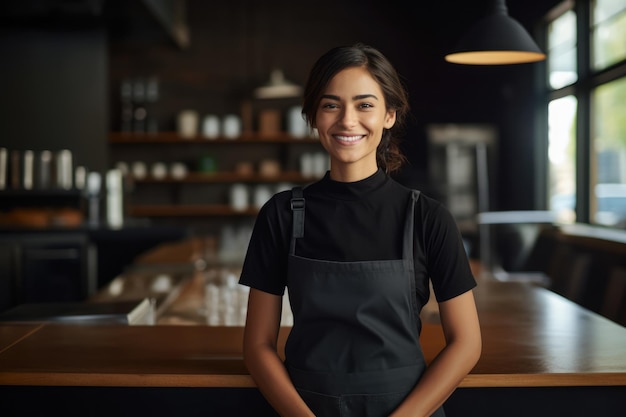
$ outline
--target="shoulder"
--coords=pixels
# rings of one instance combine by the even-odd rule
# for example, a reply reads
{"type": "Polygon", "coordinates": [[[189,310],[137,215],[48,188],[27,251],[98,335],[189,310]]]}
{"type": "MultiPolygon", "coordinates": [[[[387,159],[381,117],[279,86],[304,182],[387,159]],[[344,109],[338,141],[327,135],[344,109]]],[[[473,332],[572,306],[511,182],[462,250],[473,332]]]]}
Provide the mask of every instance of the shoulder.
{"type": "Polygon", "coordinates": [[[290,201],[292,197],[292,193],[291,189],[281,191],[273,195],[261,208],[259,214],[266,215],[276,215],[290,209],[290,201]]]}
{"type": "Polygon", "coordinates": [[[446,216],[450,214],[449,210],[439,201],[425,194],[420,192],[418,200],[418,206],[421,212],[425,215],[437,216],[438,215],[446,215],[446,216]]]}
{"type": "Polygon", "coordinates": [[[456,220],[447,207],[439,201],[421,192],[417,201],[414,215],[416,227],[421,231],[422,238],[425,242],[429,242],[433,243],[452,238],[456,239],[458,232],[458,228],[456,220]]]}
{"type": "Polygon", "coordinates": [[[426,219],[441,216],[451,216],[447,208],[439,201],[421,191],[420,189],[408,187],[392,179],[388,185],[388,191],[389,193],[397,196],[408,197],[412,195],[416,197],[415,209],[416,216],[426,219]]]}

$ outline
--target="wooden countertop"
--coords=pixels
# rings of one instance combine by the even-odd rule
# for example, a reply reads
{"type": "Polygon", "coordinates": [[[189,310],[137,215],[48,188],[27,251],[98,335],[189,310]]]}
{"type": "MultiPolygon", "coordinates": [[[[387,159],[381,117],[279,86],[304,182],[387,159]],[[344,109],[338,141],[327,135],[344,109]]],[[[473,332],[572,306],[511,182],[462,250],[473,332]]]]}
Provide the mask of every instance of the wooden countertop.
{"type": "MultiPolygon", "coordinates": [[[[255,387],[254,383],[244,366],[241,355],[242,327],[186,326],[161,325],[157,326],[75,325],[2,323],[0,327],[0,385],[75,386],[230,387],[255,387]]],[[[626,386],[626,329],[543,288],[524,283],[487,281],[479,284],[475,291],[483,335],[483,354],[475,369],[461,382],[460,387],[608,386],[626,386]]],[[[438,323],[426,322],[423,327],[421,339],[427,361],[431,361],[444,345],[442,330],[438,323]]],[[[283,327],[280,336],[280,347],[284,345],[290,327],[283,327]]]]}

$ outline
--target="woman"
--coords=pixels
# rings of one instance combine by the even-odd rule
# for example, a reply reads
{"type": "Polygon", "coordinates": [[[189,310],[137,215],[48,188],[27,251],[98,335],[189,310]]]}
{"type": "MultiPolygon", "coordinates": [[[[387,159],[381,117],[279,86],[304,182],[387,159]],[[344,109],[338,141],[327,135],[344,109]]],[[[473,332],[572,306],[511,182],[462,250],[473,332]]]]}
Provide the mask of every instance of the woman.
{"type": "Polygon", "coordinates": [[[454,219],[439,203],[394,181],[388,174],[399,168],[403,160],[393,135],[408,111],[407,95],[394,68],[379,50],[361,44],[331,49],[314,64],[305,88],[303,113],[310,126],[318,131],[320,141],[330,157],[330,169],[322,179],[304,188],[277,193],[258,214],[239,282],[251,287],[244,338],[245,363],[263,395],[281,416],[444,416],[442,405],[478,360],[481,349],[480,331],[472,291],[475,284],[454,219]],[[429,298],[429,276],[438,302],[447,347],[426,368],[419,342],[420,310],[429,298]],[[276,352],[284,287],[288,288],[294,323],[285,347],[285,363],[276,352]]]}

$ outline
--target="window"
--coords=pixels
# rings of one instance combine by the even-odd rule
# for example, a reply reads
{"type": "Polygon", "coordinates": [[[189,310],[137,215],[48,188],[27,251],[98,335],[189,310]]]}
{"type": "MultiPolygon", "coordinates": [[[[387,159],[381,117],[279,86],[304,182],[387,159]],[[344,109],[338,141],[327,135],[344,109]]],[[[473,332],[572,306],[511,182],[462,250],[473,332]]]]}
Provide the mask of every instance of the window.
{"type": "Polygon", "coordinates": [[[549,189],[550,195],[549,208],[557,213],[557,219],[562,222],[570,223],[576,221],[575,210],[576,186],[576,121],[577,101],[574,96],[570,95],[551,101],[548,108],[549,118],[548,124],[549,128],[548,138],[549,142],[548,148],[549,168],[549,189]]]}
{"type": "Polygon", "coordinates": [[[576,48],[576,14],[571,10],[569,10],[550,23],[548,31],[548,52],[549,80],[550,88],[557,89],[569,85],[577,81],[576,48]]]}
{"type": "Polygon", "coordinates": [[[571,0],[563,3],[545,24],[547,52],[548,122],[547,187],[549,207],[556,212],[562,222],[585,222],[612,227],[626,228],[626,2],[622,0],[571,0]]]}
{"type": "Polygon", "coordinates": [[[592,56],[591,63],[593,70],[599,70],[607,67],[626,58],[626,2],[623,0],[593,0],[591,10],[592,17],[591,28],[591,37],[592,43],[591,50],[592,56]]]}
{"type": "Polygon", "coordinates": [[[590,203],[593,222],[609,226],[620,225],[626,228],[626,76],[601,85],[592,91],[592,163],[591,182],[593,191],[590,203]]]}

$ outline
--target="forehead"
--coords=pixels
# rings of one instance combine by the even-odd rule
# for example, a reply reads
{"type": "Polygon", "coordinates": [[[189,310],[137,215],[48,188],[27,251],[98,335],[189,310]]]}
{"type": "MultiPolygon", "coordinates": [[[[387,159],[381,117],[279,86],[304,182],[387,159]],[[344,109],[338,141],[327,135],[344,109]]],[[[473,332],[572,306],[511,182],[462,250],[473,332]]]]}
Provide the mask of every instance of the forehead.
{"type": "Polygon", "coordinates": [[[362,67],[350,67],[337,72],[329,82],[324,92],[326,94],[336,95],[340,97],[347,94],[352,95],[375,94],[380,100],[382,97],[382,90],[380,86],[366,68],[362,67]]]}

